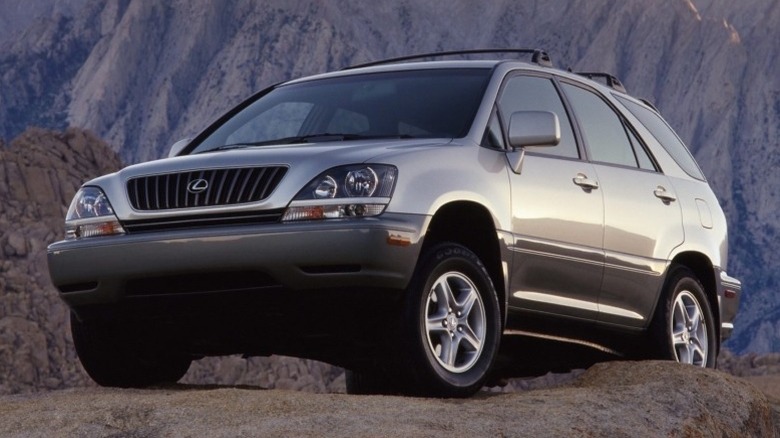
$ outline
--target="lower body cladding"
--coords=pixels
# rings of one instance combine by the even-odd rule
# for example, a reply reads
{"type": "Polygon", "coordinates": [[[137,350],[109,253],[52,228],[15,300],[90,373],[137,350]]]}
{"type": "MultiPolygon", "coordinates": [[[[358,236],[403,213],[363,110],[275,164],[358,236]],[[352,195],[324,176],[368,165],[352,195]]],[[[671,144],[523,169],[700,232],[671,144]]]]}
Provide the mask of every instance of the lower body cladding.
{"type": "Polygon", "coordinates": [[[417,215],[385,214],[381,218],[356,221],[340,220],[300,223],[168,231],[57,242],[49,247],[48,258],[52,281],[79,321],[112,321],[127,328],[127,332],[181,349],[194,356],[240,353],[249,354],[284,354],[323,360],[344,366],[360,360],[362,348],[345,348],[373,344],[391,312],[389,307],[398,302],[413,273],[420,250],[421,231],[429,218],[417,215]],[[371,336],[366,328],[373,328],[375,335],[371,336]]]}

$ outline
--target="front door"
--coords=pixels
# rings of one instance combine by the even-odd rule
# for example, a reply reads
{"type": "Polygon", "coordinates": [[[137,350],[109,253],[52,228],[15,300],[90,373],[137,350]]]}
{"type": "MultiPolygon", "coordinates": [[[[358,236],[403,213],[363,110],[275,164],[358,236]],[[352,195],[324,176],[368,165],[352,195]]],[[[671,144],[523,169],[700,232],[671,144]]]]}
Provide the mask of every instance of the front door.
{"type": "Polygon", "coordinates": [[[546,77],[519,74],[508,78],[505,82],[498,105],[502,120],[507,122],[512,113],[518,111],[550,111],[558,115],[561,131],[561,142],[555,147],[526,148],[526,155],[519,173],[510,172],[514,243],[511,248],[515,253],[511,274],[509,303],[511,307],[595,320],[598,315],[598,299],[603,273],[603,201],[599,183],[594,167],[582,159],[570,121],[553,81],[546,77]]]}

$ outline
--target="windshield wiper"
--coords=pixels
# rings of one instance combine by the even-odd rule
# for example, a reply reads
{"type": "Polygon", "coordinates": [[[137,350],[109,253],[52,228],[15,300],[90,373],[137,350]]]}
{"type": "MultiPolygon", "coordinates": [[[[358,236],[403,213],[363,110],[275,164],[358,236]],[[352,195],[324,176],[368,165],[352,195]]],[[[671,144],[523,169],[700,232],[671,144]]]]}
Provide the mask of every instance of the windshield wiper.
{"type": "Polygon", "coordinates": [[[369,135],[342,133],[320,133],[307,135],[285,137],[271,140],[252,142],[248,142],[224,145],[219,147],[210,149],[202,152],[211,152],[257,146],[278,145],[301,143],[309,143],[356,140],[386,139],[390,138],[399,139],[410,139],[416,137],[406,134],[369,135]]]}

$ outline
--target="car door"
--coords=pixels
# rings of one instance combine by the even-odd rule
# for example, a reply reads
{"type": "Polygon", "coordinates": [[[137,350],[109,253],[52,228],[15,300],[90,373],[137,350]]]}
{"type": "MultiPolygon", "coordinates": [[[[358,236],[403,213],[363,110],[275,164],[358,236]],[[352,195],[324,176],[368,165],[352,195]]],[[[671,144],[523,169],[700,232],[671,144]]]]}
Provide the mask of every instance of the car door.
{"type": "Polygon", "coordinates": [[[602,97],[593,91],[570,83],[562,83],[561,87],[572,109],[600,184],[604,205],[604,240],[605,266],[599,301],[599,319],[604,322],[643,328],[649,321],[661,287],[668,258],[674,248],[683,242],[682,212],[669,179],[658,170],[649,153],[626,120],[602,97]]]}
{"type": "Polygon", "coordinates": [[[582,159],[572,126],[557,89],[551,78],[526,74],[515,74],[506,79],[498,101],[499,113],[502,121],[508,121],[511,114],[517,111],[550,111],[558,115],[561,131],[561,142],[555,147],[527,147],[521,169],[517,173],[510,169],[513,243],[511,247],[515,254],[511,268],[509,306],[516,308],[596,320],[598,313],[598,299],[603,271],[603,201],[594,167],[582,159]]]}

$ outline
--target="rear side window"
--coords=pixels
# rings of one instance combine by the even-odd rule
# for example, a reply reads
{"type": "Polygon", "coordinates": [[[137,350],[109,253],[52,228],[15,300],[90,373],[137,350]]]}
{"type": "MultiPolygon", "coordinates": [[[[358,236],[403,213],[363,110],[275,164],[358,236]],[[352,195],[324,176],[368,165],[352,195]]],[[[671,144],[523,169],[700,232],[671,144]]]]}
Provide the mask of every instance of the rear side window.
{"type": "Polygon", "coordinates": [[[651,133],[656,139],[673,158],[682,169],[689,175],[694,178],[704,181],[705,177],[689,151],[676,134],[662,118],[655,112],[647,108],[632,101],[619,96],[615,96],[651,133]]]}
{"type": "Polygon", "coordinates": [[[626,130],[635,152],[640,169],[655,171],[656,169],[651,158],[649,156],[647,152],[644,148],[641,141],[638,138],[632,131],[626,127],[626,130]]]}
{"type": "Polygon", "coordinates": [[[564,83],[562,87],[573,109],[580,126],[593,161],[632,167],[639,167],[633,148],[621,119],[617,115],[599,96],[587,90],[564,83]]]}

